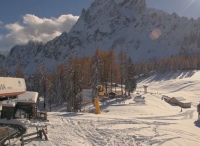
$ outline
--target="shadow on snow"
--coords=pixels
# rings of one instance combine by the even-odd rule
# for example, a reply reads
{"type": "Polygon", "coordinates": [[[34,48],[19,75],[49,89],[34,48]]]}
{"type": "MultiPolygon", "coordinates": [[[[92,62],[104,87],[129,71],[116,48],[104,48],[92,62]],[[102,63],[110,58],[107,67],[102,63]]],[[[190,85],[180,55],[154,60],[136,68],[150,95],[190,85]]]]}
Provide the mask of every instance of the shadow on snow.
{"type": "Polygon", "coordinates": [[[199,121],[195,121],[194,124],[195,126],[200,128],[200,121],[198,120],[199,121]]]}

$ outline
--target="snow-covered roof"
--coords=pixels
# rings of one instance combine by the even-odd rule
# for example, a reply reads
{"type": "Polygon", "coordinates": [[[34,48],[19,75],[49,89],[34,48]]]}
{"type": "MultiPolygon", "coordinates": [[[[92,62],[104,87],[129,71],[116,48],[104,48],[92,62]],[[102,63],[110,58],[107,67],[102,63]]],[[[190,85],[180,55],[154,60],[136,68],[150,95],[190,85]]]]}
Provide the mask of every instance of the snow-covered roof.
{"type": "Polygon", "coordinates": [[[182,103],[191,103],[191,101],[187,100],[183,100],[185,101],[179,101],[182,103]]]}
{"type": "Polygon", "coordinates": [[[2,106],[11,107],[15,107],[16,103],[16,101],[12,100],[6,100],[2,102],[2,106]]]}
{"type": "Polygon", "coordinates": [[[37,101],[38,96],[38,92],[33,92],[27,91],[23,94],[17,96],[19,97],[16,99],[15,98],[16,102],[34,103],[38,102],[37,101]]]}
{"type": "Polygon", "coordinates": [[[185,101],[185,98],[181,97],[172,97],[179,101],[185,101]]]}
{"type": "Polygon", "coordinates": [[[38,92],[32,92],[28,91],[23,94],[17,96],[19,97],[15,99],[6,100],[1,103],[0,104],[1,105],[7,107],[16,107],[14,106],[18,103],[36,103],[37,101],[38,96],[38,92]]]}

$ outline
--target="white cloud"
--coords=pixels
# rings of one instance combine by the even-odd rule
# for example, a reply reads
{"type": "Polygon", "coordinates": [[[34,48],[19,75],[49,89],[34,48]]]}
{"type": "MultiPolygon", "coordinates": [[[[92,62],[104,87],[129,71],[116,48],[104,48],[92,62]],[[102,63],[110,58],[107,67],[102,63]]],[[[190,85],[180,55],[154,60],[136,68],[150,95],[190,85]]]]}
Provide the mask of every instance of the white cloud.
{"type": "Polygon", "coordinates": [[[15,24],[9,24],[5,25],[5,28],[11,31],[12,32],[16,32],[21,30],[25,28],[17,23],[13,23],[15,24]]]}
{"type": "MultiPolygon", "coordinates": [[[[9,49],[13,46],[17,44],[22,44],[26,43],[30,40],[46,42],[54,38],[64,32],[65,30],[67,33],[76,22],[79,17],[78,16],[74,16],[70,14],[66,15],[61,15],[60,17],[56,18],[40,18],[34,15],[30,14],[26,14],[23,18],[23,23],[21,24],[18,23],[6,24],[5,27],[9,32],[8,34],[4,35],[0,35],[0,49],[9,49]]],[[[1,22],[0,20],[0,24],[1,26],[1,22]]]]}
{"type": "Polygon", "coordinates": [[[3,25],[3,23],[4,22],[0,21],[0,25],[3,25]]]}

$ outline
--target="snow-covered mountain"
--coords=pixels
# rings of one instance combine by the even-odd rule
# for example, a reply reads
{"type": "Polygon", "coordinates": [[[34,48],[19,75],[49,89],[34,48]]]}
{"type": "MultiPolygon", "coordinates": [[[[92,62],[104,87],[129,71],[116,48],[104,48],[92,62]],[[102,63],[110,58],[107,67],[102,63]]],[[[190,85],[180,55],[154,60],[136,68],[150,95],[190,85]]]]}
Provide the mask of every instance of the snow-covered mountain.
{"type": "Polygon", "coordinates": [[[35,42],[30,41],[25,45],[18,45],[13,47],[4,62],[4,65],[8,66],[13,71],[18,63],[20,63],[26,73],[34,72],[36,64],[44,62],[51,70],[56,64],[65,63],[68,55],[72,53],[79,56],[88,55],[92,55],[95,49],[98,48],[105,50],[113,49],[118,53],[120,49],[124,49],[132,58],[136,62],[146,61],[150,59],[162,58],[180,53],[182,51],[190,51],[192,52],[200,50],[200,44],[198,40],[200,39],[200,19],[196,20],[191,19],[189,20],[185,17],[179,17],[176,13],[170,14],[164,12],[164,11],[148,8],[146,6],[146,0],[95,0],[87,10],[83,9],[82,13],[77,22],[72,28],[69,33],[65,32],[47,43],[35,42]]]}

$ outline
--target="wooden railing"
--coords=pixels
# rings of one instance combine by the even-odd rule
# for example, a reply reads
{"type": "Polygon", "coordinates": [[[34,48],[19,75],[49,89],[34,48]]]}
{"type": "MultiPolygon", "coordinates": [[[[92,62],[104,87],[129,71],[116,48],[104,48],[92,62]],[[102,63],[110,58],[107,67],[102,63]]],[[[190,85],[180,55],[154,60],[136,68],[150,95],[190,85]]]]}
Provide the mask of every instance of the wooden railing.
{"type": "Polygon", "coordinates": [[[47,125],[45,125],[45,127],[39,130],[38,129],[36,126],[36,130],[38,131],[33,133],[27,134],[22,135],[20,140],[21,142],[21,146],[24,146],[25,143],[28,143],[34,140],[40,138],[38,139],[43,139],[43,135],[45,138],[45,140],[48,140],[47,131],[47,125]],[[26,137],[34,136],[32,135],[37,135],[34,137],[28,138],[26,137]]]}
{"type": "Polygon", "coordinates": [[[26,144],[34,140],[39,139],[43,139],[43,135],[46,141],[47,139],[48,141],[47,130],[47,125],[45,125],[44,128],[40,129],[39,130],[37,126],[36,128],[36,132],[25,134],[27,133],[25,133],[20,136],[16,138],[17,133],[18,135],[19,133],[19,131],[15,131],[13,132],[1,139],[0,144],[0,146],[9,145],[9,146],[18,145],[24,146],[26,144]],[[15,138],[14,140],[11,139],[15,138]]]}

